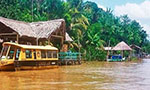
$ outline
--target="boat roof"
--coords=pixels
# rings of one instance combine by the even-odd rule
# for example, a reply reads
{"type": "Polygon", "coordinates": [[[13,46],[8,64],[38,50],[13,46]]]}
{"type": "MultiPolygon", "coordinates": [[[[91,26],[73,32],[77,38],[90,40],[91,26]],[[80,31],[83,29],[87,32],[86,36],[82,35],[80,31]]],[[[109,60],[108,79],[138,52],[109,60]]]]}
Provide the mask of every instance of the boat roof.
{"type": "Polygon", "coordinates": [[[6,45],[13,45],[21,48],[28,49],[36,49],[49,50],[59,50],[57,48],[49,45],[45,46],[40,46],[30,45],[26,45],[20,44],[9,42],[5,42],[4,41],[3,46],[6,45]]]}

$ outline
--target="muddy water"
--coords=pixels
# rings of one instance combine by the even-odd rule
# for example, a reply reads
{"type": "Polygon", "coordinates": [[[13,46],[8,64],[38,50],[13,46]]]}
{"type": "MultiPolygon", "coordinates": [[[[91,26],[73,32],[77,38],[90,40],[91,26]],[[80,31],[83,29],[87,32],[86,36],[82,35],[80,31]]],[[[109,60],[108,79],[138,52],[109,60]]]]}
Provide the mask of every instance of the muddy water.
{"type": "Polygon", "coordinates": [[[0,72],[0,90],[149,90],[150,88],[150,60],[146,59],[145,60],[138,62],[110,62],[87,62],[81,65],[73,66],[65,66],[55,69],[44,70],[28,71],[8,72],[0,72]]]}

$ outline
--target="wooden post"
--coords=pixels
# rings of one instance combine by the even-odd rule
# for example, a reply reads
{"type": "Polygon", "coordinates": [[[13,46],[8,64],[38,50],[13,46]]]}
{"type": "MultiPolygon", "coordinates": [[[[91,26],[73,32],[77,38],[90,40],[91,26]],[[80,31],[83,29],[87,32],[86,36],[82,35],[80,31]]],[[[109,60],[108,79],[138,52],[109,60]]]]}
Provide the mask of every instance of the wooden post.
{"type": "Polygon", "coordinates": [[[122,49],[122,59],[124,56],[124,51],[122,49]]]}
{"type": "Polygon", "coordinates": [[[63,36],[61,39],[61,46],[63,46],[64,40],[63,36]]]}
{"type": "Polygon", "coordinates": [[[130,55],[129,53],[129,60],[131,60],[131,57],[132,51],[129,51],[130,55]]]}
{"type": "Polygon", "coordinates": [[[2,57],[2,54],[4,50],[4,46],[1,51],[0,57],[2,57]]]}
{"type": "Polygon", "coordinates": [[[109,50],[107,51],[106,62],[108,60],[109,56],[109,50]]]}
{"type": "Polygon", "coordinates": [[[37,37],[36,41],[37,47],[38,45],[38,39],[37,37]]]}
{"type": "Polygon", "coordinates": [[[63,37],[59,38],[61,39],[60,48],[62,50],[63,50],[64,38],[63,37]]]}
{"type": "Polygon", "coordinates": [[[50,38],[48,38],[48,45],[50,45],[50,38]]]}
{"type": "Polygon", "coordinates": [[[18,33],[16,37],[17,43],[18,45],[19,43],[19,37],[18,33]]]}

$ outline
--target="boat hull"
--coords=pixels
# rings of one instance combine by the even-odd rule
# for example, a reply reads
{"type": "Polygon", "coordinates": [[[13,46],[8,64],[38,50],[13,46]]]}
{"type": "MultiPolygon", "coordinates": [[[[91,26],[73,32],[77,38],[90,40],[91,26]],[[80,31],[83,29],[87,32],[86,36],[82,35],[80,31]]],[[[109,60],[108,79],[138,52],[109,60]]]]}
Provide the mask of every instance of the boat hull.
{"type": "Polygon", "coordinates": [[[126,60],[120,59],[107,59],[108,62],[121,62],[126,60]]]}
{"type": "Polygon", "coordinates": [[[14,71],[15,69],[14,64],[10,64],[8,65],[4,65],[0,66],[0,70],[3,71],[14,71]]]}
{"type": "Polygon", "coordinates": [[[5,71],[12,70],[17,70],[15,71],[20,70],[32,70],[47,69],[54,68],[58,68],[58,60],[33,60],[31,61],[13,61],[13,63],[9,64],[1,64],[0,66],[0,70],[4,71],[7,70],[5,71]]]}

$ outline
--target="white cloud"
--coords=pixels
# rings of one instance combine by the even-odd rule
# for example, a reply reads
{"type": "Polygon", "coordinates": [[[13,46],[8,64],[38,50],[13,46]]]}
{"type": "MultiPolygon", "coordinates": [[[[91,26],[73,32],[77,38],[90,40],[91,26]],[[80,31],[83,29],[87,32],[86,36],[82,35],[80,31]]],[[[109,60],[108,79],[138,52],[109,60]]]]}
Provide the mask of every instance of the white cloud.
{"type": "Polygon", "coordinates": [[[116,6],[114,10],[115,15],[119,16],[122,15],[126,14],[132,19],[134,19],[141,23],[142,27],[143,25],[144,31],[145,29],[150,36],[150,7],[149,9],[150,5],[150,0],[147,0],[142,3],[140,4],[131,3],[128,3],[124,5],[120,6],[116,6]]]}
{"type": "Polygon", "coordinates": [[[98,7],[103,9],[105,12],[107,9],[105,7],[99,4],[98,3],[98,7]]]}
{"type": "Polygon", "coordinates": [[[144,24],[142,25],[144,30],[147,30],[145,31],[149,34],[148,38],[150,41],[150,25],[144,24]]]}

